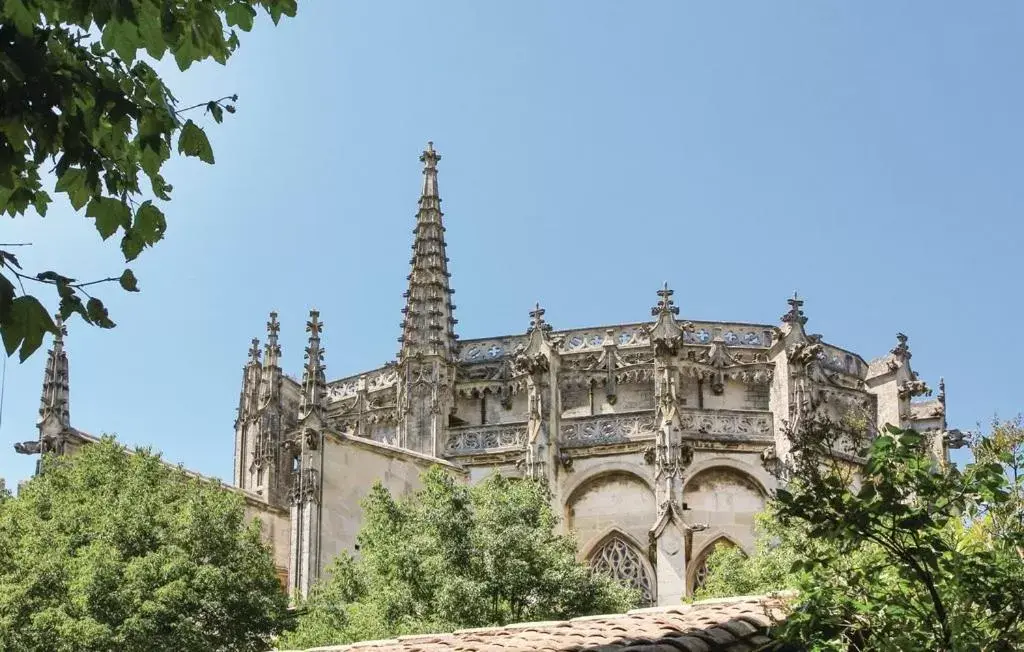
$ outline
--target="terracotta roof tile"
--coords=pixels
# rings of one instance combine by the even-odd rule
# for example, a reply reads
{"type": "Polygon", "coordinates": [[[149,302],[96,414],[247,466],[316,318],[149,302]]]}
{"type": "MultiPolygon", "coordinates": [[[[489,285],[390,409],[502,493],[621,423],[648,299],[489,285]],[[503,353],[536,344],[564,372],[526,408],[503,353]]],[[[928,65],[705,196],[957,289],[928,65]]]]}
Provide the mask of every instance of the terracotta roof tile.
{"type": "Polygon", "coordinates": [[[307,652],[521,652],[529,650],[560,652],[741,652],[758,649],[770,640],[766,634],[772,620],[784,617],[784,598],[756,596],[713,600],[674,606],[640,609],[621,614],[582,617],[571,620],[521,623],[500,627],[466,629],[447,634],[415,635],[390,639],[316,648],[307,652]]]}

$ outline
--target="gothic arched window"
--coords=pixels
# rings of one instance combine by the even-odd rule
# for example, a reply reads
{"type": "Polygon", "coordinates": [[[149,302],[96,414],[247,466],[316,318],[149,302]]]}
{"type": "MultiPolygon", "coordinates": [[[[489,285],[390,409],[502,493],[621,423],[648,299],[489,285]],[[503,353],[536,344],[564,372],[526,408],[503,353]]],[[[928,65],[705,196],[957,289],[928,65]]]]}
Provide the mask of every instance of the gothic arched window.
{"type": "Polygon", "coordinates": [[[640,555],[635,548],[619,537],[613,536],[604,543],[592,554],[590,562],[592,567],[596,570],[601,571],[639,591],[644,605],[649,606],[654,604],[654,596],[653,581],[640,555]]]}
{"type": "Polygon", "coordinates": [[[728,539],[721,537],[705,548],[700,557],[694,565],[692,591],[694,592],[703,587],[707,579],[709,571],[708,561],[712,553],[721,547],[733,547],[735,544],[728,539]]]}

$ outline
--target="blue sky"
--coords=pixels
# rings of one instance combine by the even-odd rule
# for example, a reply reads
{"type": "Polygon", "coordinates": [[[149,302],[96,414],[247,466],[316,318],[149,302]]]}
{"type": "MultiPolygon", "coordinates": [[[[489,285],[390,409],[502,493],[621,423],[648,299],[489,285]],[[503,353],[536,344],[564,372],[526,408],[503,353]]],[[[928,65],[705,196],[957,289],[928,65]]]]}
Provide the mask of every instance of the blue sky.
{"type": "MultiPolygon", "coordinates": [[[[870,359],[891,349],[897,330],[909,334],[914,368],[933,385],[946,376],[951,424],[964,428],[1024,410],[1024,384],[1016,367],[1024,358],[1020,262],[1024,192],[1024,4],[1016,2],[742,3],[558,1],[306,2],[295,19],[274,28],[264,19],[225,68],[215,64],[168,76],[183,104],[238,93],[238,113],[209,130],[218,164],[176,160],[166,172],[175,189],[166,239],[134,266],[143,292],[130,296],[110,286],[101,293],[119,327],[108,332],[70,324],[71,412],[74,426],[156,449],[198,471],[231,479],[234,416],[249,339],[263,334],[267,311],[280,311],[285,371],[300,375],[306,313],[314,305],[322,312],[328,376],[334,378],[379,365],[395,354],[420,174],[418,155],[429,138],[443,155],[439,172],[461,337],[525,331],[529,308],[539,299],[557,329],[646,319],[661,281],[669,280],[685,317],[775,323],[794,289],[807,299],[808,330],[870,359]]],[[[83,280],[121,273],[117,244],[101,242],[90,221],[56,206],[47,217],[8,221],[4,240],[34,242],[19,256],[30,269],[55,268],[83,280]]],[[[21,364],[8,360],[0,439],[0,474],[11,484],[32,474],[33,459],[13,454],[11,443],[34,437],[44,354],[21,364]]]]}

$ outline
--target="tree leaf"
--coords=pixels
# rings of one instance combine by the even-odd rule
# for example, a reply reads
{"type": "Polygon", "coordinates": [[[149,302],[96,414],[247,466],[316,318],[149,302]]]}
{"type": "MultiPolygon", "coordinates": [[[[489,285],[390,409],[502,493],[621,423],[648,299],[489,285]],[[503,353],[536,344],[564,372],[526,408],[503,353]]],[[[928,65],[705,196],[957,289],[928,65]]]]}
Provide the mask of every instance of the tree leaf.
{"type": "Polygon", "coordinates": [[[86,309],[90,322],[102,328],[112,328],[116,325],[109,319],[108,311],[100,300],[94,297],[87,300],[86,309]]]}
{"type": "Polygon", "coordinates": [[[131,269],[125,269],[120,278],[119,279],[119,283],[124,290],[131,292],[137,292],[139,291],[136,278],[131,269]]]}
{"type": "Polygon", "coordinates": [[[7,317],[0,325],[2,329],[2,337],[7,354],[11,355],[20,347],[20,361],[23,362],[41,346],[45,332],[56,333],[56,326],[48,312],[35,297],[25,295],[15,298],[11,303],[7,317]]]}
{"type": "Polygon", "coordinates": [[[183,127],[179,136],[178,145],[179,152],[187,156],[194,156],[209,164],[214,164],[214,155],[210,144],[204,131],[191,120],[188,120],[183,127]]]}
{"type": "Polygon", "coordinates": [[[255,9],[243,2],[237,2],[225,8],[225,13],[226,21],[229,26],[236,26],[246,32],[251,31],[256,13],[255,9]]]}
{"type": "Polygon", "coordinates": [[[75,210],[81,209],[89,200],[93,193],[87,183],[87,174],[85,170],[80,168],[69,168],[61,175],[55,187],[57,192],[66,192],[75,210]]]}
{"type": "Polygon", "coordinates": [[[128,228],[131,224],[131,211],[128,205],[117,199],[106,197],[95,197],[90,201],[85,216],[95,218],[95,226],[104,241],[116,232],[119,227],[128,228]]]}

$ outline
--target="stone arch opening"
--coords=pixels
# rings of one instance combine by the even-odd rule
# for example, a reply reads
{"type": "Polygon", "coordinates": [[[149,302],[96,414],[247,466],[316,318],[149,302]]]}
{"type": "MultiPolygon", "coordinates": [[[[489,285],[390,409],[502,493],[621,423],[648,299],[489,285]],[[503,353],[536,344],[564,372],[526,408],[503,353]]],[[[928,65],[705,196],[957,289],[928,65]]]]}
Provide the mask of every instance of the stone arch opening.
{"type": "Polygon", "coordinates": [[[692,562],[689,574],[689,584],[691,588],[691,594],[703,587],[707,579],[709,570],[708,561],[711,555],[717,550],[722,547],[736,548],[744,558],[747,556],[742,547],[726,535],[720,535],[705,546],[692,562]]]}
{"type": "Polygon", "coordinates": [[[655,604],[656,594],[656,586],[653,573],[637,547],[632,544],[628,536],[618,531],[613,530],[592,549],[588,557],[588,562],[594,570],[605,573],[617,580],[635,589],[640,593],[642,606],[651,606],[655,604]]]}

